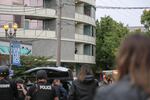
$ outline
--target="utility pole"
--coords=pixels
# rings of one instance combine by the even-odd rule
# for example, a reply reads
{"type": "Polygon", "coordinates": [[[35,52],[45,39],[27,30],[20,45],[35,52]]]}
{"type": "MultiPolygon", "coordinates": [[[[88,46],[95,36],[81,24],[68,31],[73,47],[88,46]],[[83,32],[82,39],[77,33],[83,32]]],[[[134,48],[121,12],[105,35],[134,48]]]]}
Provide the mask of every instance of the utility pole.
{"type": "Polygon", "coordinates": [[[58,7],[58,12],[57,10],[58,14],[57,12],[58,17],[57,30],[57,59],[56,66],[61,66],[61,23],[62,9],[62,0],[59,0],[58,7]]]}

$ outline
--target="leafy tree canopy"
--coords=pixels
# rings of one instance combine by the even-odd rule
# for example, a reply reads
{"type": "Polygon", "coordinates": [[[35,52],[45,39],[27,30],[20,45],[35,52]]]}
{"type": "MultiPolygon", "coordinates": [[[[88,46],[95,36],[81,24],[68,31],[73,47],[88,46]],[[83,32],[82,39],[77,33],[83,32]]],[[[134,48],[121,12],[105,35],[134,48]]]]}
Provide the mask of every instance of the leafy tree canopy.
{"type": "Polygon", "coordinates": [[[150,10],[144,10],[142,15],[141,18],[141,24],[145,25],[144,26],[148,31],[149,33],[150,31],[150,10]]]}
{"type": "Polygon", "coordinates": [[[106,17],[102,17],[100,21],[98,19],[96,22],[96,38],[97,36],[96,41],[96,62],[97,66],[99,66],[103,69],[109,69],[114,66],[115,55],[119,45],[120,45],[121,39],[127,34],[128,34],[129,31],[128,31],[127,27],[124,27],[122,23],[119,23],[114,20],[109,16],[104,16],[106,17]]]}

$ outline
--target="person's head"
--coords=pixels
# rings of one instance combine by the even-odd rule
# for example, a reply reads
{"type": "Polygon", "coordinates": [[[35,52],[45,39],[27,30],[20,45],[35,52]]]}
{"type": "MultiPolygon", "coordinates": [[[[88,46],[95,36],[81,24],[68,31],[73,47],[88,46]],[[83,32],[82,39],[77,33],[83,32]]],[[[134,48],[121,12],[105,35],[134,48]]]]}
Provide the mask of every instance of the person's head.
{"type": "Polygon", "coordinates": [[[91,68],[88,64],[86,64],[82,65],[82,66],[79,73],[78,78],[78,80],[83,81],[87,75],[93,75],[93,72],[91,68]]]}
{"type": "Polygon", "coordinates": [[[17,78],[16,80],[16,84],[17,83],[23,84],[24,82],[25,81],[21,78],[17,78]]]}
{"type": "Polygon", "coordinates": [[[146,89],[150,90],[150,37],[149,37],[145,35],[137,34],[133,34],[135,35],[128,36],[122,43],[120,47],[120,49],[117,58],[117,65],[119,73],[119,79],[122,79],[125,75],[129,75],[133,83],[136,84],[141,87],[145,89],[146,89]]]}
{"type": "Polygon", "coordinates": [[[39,70],[38,72],[37,70],[36,76],[37,82],[42,81],[42,80],[45,81],[47,80],[47,74],[45,70],[39,70]]]}
{"type": "Polygon", "coordinates": [[[9,76],[9,70],[8,66],[0,66],[0,77],[7,78],[5,77],[9,76]]]}
{"type": "Polygon", "coordinates": [[[60,85],[61,83],[59,79],[54,79],[53,81],[53,85],[60,85]]]}
{"type": "Polygon", "coordinates": [[[21,89],[21,88],[20,84],[24,84],[24,80],[20,78],[17,78],[16,80],[17,88],[20,89],[21,89]]]}

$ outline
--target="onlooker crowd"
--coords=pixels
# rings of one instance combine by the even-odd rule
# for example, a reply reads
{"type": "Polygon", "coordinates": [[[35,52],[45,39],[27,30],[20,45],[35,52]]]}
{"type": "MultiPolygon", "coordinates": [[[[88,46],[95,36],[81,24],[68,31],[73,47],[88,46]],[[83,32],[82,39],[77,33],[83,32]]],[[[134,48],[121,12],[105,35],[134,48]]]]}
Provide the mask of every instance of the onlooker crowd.
{"type": "Polygon", "coordinates": [[[135,34],[125,38],[125,39],[122,43],[119,50],[117,58],[117,64],[119,76],[118,78],[119,80],[115,83],[113,85],[100,88],[98,90],[96,94],[96,96],[94,100],[149,100],[150,98],[150,57],[150,37],[143,34],[144,35],[139,34],[135,34]]]}
{"type": "MultiPolygon", "coordinates": [[[[14,81],[10,79],[9,78],[9,68],[6,66],[0,66],[0,100],[149,100],[150,98],[150,60],[150,37],[143,34],[135,34],[125,38],[120,47],[119,50],[118,54],[116,58],[116,64],[118,69],[112,72],[112,74],[105,74],[107,73],[100,74],[100,81],[102,82],[103,86],[99,86],[99,83],[97,79],[95,79],[93,72],[90,66],[86,64],[82,65],[79,74],[75,80],[74,79],[70,87],[71,88],[66,89],[60,79],[55,79],[51,82],[48,81],[48,78],[47,73],[45,70],[41,70],[37,71],[36,76],[36,80],[34,84],[28,88],[27,87],[26,85],[24,80],[20,78],[18,78],[14,81]]],[[[31,82],[29,79],[26,83],[31,84],[31,82]]]]}

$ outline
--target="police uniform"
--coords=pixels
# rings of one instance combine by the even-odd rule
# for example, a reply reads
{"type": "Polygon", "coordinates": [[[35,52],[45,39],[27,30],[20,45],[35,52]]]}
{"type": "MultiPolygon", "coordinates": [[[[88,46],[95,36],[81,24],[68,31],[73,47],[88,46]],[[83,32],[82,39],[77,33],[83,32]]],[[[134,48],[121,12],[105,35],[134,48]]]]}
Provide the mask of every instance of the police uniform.
{"type": "Polygon", "coordinates": [[[11,81],[4,78],[7,77],[8,73],[7,74],[8,70],[7,72],[8,69],[6,69],[1,66],[0,67],[0,76],[2,79],[0,81],[0,100],[15,100],[16,97],[17,99],[17,89],[15,83],[14,83],[11,81]]]}
{"type": "MultiPolygon", "coordinates": [[[[31,87],[29,89],[27,92],[27,96],[31,97],[31,100],[54,100],[55,97],[57,97],[55,89],[51,86],[52,85],[47,83],[40,81],[42,82],[39,82],[31,87]]],[[[47,75],[45,71],[41,70],[37,72],[37,77],[36,75],[37,79],[37,80],[44,79],[46,80],[47,79],[47,75]]]]}
{"type": "Polygon", "coordinates": [[[53,100],[55,96],[56,97],[57,97],[55,89],[49,84],[39,83],[37,84],[36,84],[30,88],[29,89],[27,93],[28,94],[26,95],[31,97],[31,100],[53,100]]]}

